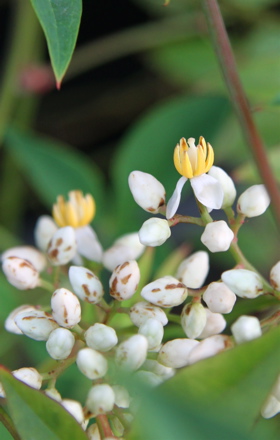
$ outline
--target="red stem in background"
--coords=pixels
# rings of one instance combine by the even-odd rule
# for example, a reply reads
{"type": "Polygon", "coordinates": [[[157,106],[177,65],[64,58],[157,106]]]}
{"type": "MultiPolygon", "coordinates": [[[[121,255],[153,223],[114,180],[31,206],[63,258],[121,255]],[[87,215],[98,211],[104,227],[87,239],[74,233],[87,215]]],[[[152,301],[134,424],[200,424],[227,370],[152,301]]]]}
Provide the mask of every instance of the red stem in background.
{"type": "Polygon", "coordinates": [[[244,92],[237,70],[232,49],[230,43],[221,13],[218,4],[216,0],[202,0],[203,5],[213,43],[228,90],[242,128],[246,140],[251,149],[260,174],[271,198],[272,207],[278,228],[280,224],[280,192],[270,166],[268,160],[264,145],[253,120],[247,99],[244,92]]]}

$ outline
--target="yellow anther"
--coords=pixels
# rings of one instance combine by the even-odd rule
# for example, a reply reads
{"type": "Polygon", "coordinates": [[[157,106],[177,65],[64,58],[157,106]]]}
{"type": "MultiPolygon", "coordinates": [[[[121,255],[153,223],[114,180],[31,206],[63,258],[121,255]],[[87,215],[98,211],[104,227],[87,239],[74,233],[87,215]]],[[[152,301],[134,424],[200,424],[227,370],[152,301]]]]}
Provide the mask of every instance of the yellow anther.
{"type": "Polygon", "coordinates": [[[88,225],[92,220],[95,214],[95,202],[93,198],[89,193],[84,197],[82,192],[78,190],[70,191],[68,195],[70,200],[66,201],[62,195],[57,197],[57,203],[53,205],[53,217],[55,221],[60,227],[71,226],[77,228],[88,225]]]}
{"type": "Polygon", "coordinates": [[[174,152],[174,164],[177,171],[183,176],[187,178],[192,178],[208,172],[212,166],[214,161],[214,152],[212,146],[208,143],[206,144],[204,137],[200,137],[199,143],[196,147],[194,138],[189,138],[187,143],[185,138],[181,139],[179,144],[176,145],[174,152]]]}

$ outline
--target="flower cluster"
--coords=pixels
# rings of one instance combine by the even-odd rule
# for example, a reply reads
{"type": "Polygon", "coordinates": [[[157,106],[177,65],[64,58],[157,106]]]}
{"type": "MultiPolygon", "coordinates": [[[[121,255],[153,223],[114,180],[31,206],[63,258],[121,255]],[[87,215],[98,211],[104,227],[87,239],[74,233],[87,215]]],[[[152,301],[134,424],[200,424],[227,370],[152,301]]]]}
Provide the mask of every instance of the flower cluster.
{"type": "MultiPolygon", "coordinates": [[[[43,388],[46,395],[58,401],[75,417],[91,438],[99,438],[98,426],[94,423],[87,427],[89,419],[108,413],[118,419],[118,429],[111,428],[113,437],[126,435],[126,428],[119,418],[120,408],[127,422],[132,419],[134,411],[133,398],[112,373],[108,365],[113,363],[115,371],[122,369],[154,387],[173,376],[180,369],[262,335],[262,323],[254,316],[240,316],[231,327],[231,335],[223,333],[227,325],[224,315],[232,312],[237,298],[254,298],[267,292],[280,292],[280,261],[272,268],[269,283],[248,264],[239,251],[237,266],[222,273],[220,279],[207,285],[204,284],[209,272],[209,252],[202,250],[192,253],[179,264],[175,272],[143,283],[139,258],[148,246],[160,246],[171,234],[171,228],[178,223],[195,223],[205,228],[200,239],[210,252],[236,251],[238,230],[245,217],[260,215],[269,206],[269,199],[263,185],[252,186],[240,196],[237,202],[237,217],[231,208],[237,194],[232,180],[222,169],[213,166],[214,156],[213,148],[201,137],[196,147],[193,137],[187,141],[183,138],[175,148],[174,161],[177,171],[182,175],[171,198],[167,204],[163,185],[154,177],[141,171],[133,171],[129,177],[129,186],[136,202],[149,213],[166,215],[166,218],[151,217],[144,223],[139,232],[128,234],[117,239],[110,248],[104,251],[90,223],[95,213],[95,202],[89,194],[85,196],[79,191],[70,191],[68,202],[60,195],[53,209],[53,218],[46,216],[39,218],[35,230],[35,239],[38,249],[28,246],[13,247],[2,254],[2,267],[8,281],[19,290],[45,289],[51,292],[51,299],[43,306],[25,304],[12,311],[5,321],[6,331],[23,335],[46,344],[46,353],[59,364],[68,360],[76,363],[79,370],[89,381],[89,388],[84,407],[78,401],[63,399],[55,387],[56,378],[64,371],[55,366],[51,371],[39,373],[31,367],[13,371],[14,376],[37,389],[43,388]],[[176,214],[180,201],[182,187],[189,178],[202,216],[197,219],[176,214]],[[225,209],[230,221],[213,221],[209,213],[211,209],[225,209]],[[108,285],[102,283],[98,273],[104,267],[111,272],[108,285]],[[165,336],[165,326],[175,326],[178,337],[168,340],[165,336]],[[57,268],[62,268],[61,277],[57,277],[57,268]],[[50,278],[53,273],[56,277],[51,285],[50,278]],[[92,311],[92,320],[88,319],[90,307],[92,311]],[[92,262],[100,263],[93,267],[92,262]],[[88,317],[83,319],[84,311],[88,317]]],[[[263,410],[263,417],[269,417],[280,411],[279,383],[263,410]]],[[[3,397],[6,391],[0,390],[3,397]]]]}

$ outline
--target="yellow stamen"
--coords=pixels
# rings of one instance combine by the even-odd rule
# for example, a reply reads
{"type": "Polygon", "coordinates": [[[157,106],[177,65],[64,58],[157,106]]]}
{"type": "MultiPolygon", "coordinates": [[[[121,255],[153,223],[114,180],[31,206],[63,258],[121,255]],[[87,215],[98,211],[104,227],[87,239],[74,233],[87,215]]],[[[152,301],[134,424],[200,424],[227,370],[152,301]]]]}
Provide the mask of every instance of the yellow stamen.
{"type": "Polygon", "coordinates": [[[176,145],[174,152],[174,164],[177,171],[183,176],[187,178],[192,178],[208,172],[212,166],[214,161],[214,152],[212,146],[208,143],[206,144],[204,137],[200,137],[199,144],[195,146],[193,138],[189,138],[187,143],[185,138],[181,139],[179,144],[176,145]]]}
{"type": "Polygon", "coordinates": [[[68,192],[69,200],[66,202],[63,196],[57,196],[57,203],[53,205],[53,217],[55,221],[60,227],[69,226],[76,228],[80,227],[85,226],[91,222],[95,214],[95,202],[93,198],[89,193],[84,197],[82,192],[78,190],[68,192]]]}

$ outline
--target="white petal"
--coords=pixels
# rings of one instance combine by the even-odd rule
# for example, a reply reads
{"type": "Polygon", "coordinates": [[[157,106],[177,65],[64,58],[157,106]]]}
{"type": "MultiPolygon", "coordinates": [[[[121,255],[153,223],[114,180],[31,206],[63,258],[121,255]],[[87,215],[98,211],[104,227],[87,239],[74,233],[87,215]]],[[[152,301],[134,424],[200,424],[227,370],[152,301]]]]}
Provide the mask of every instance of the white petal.
{"type": "Polygon", "coordinates": [[[220,209],[222,205],[223,201],[224,193],[223,195],[223,190],[218,180],[206,174],[202,174],[202,175],[195,177],[190,180],[194,193],[199,202],[205,206],[212,209],[220,209]]]}
{"type": "Polygon", "coordinates": [[[168,202],[166,210],[166,218],[168,219],[172,218],[175,214],[177,210],[180,203],[182,189],[184,185],[188,179],[183,176],[182,176],[177,183],[175,190],[172,196],[168,202]]]}
{"type": "Polygon", "coordinates": [[[97,235],[90,225],[75,229],[75,233],[76,231],[77,249],[78,253],[90,260],[97,262],[101,262],[103,252],[101,244],[98,240],[97,235]]]}

